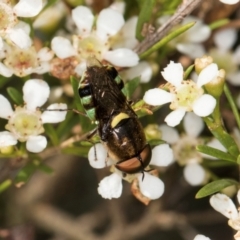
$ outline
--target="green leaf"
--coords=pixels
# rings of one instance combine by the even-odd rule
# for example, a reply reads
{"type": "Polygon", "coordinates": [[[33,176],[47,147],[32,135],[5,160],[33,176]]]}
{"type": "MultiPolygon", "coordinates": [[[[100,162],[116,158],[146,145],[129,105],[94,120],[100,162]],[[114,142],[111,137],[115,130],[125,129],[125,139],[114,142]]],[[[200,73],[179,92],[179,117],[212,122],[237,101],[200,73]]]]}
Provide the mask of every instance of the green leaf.
{"type": "Polygon", "coordinates": [[[146,58],[148,56],[159,49],[165,45],[173,39],[180,35],[195,25],[195,22],[191,22],[182,26],[177,29],[176,29],[169,34],[165,37],[160,40],[160,41],[155,44],[150,48],[144,52],[139,55],[140,59],[146,58]]]}
{"type": "Polygon", "coordinates": [[[44,124],[45,133],[50,139],[53,145],[56,146],[59,144],[59,138],[57,134],[56,130],[53,126],[52,124],[44,124]]]}
{"type": "Polygon", "coordinates": [[[152,146],[156,146],[161,144],[165,144],[166,142],[162,140],[157,139],[153,139],[147,142],[152,146]]]}
{"type": "Polygon", "coordinates": [[[191,65],[185,70],[184,74],[184,78],[185,80],[189,78],[188,77],[194,68],[196,66],[194,65],[195,64],[191,65]]]}
{"type": "Polygon", "coordinates": [[[10,81],[9,79],[10,78],[8,78],[1,76],[0,77],[0,88],[4,87],[6,85],[4,84],[8,84],[6,83],[10,81]]]}
{"type": "Polygon", "coordinates": [[[202,198],[210,195],[220,191],[221,190],[229,186],[236,185],[238,186],[239,183],[236,181],[232,179],[221,179],[212,182],[206,185],[198,191],[195,197],[198,198],[202,198]]]}
{"type": "Polygon", "coordinates": [[[135,77],[135,78],[127,82],[124,87],[122,91],[127,98],[128,100],[132,95],[133,93],[139,85],[140,81],[140,77],[135,77]]]}
{"type": "Polygon", "coordinates": [[[23,98],[21,93],[16,89],[12,87],[8,87],[7,90],[8,93],[11,98],[14,102],[15,103],[18,105],[24,104],[23,103],[23,98]]]}
{"type": "Polygon", "coordinates": [[[216,21],[215,21],[210,24],[209,26],[211,30],[214,30],[223,26],[224,26],[230,22],[230,20],[228,19],[221,19],[216,21]]]}
{"type": "Polygon", "coordinates": [[[0,184],[0,193],[1,193],[11,186],[12,182],[12,180],[10,179],[8,179],[6,180],[0,184]]]}
{"type": "Polygon", "coordinates": [[[203,145],[198,145],[196,148],[199,152],[215,157],[219,159],[221,159],[229,161],[236,163],[236,158],[228,153],[224,152],[220,150],[209,146],[203,145]]]}
{"type": "Polygon", "coordinates": [[[150,19],[151,19],[154,6],[156,2],[156,0],[144,0],[146,1],[142,1],[141,5],[141,9],[139,15],[136,30],[136,38],[140,41],[144,39],[144,38],[141,33],[142,33],[142,30],[145,23],[149,23],[150,19]]]}

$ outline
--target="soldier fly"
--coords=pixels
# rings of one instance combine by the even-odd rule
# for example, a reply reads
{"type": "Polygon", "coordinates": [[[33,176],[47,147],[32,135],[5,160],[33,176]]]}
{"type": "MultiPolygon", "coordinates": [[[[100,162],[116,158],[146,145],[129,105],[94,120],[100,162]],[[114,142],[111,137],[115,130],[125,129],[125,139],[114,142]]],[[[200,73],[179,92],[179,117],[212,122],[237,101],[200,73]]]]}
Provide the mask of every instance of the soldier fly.
{"type": "Polygon", "coordinates": [[[101,141],[107,150],[110,158],[116,162],[115,167],[125,173],[131,174],[139,172],[143,172],[148,165],[151,159],[152,152],[149,144],[147,143],[143,128],[136,114],[130,105],[122,91],[124,84],[117,71],[113,66],[104,66],[95,61],[91,66],[88,66],[80,81],[78,90],[81,101],[88,117],[98,125],[97,128],[101,141]]]}

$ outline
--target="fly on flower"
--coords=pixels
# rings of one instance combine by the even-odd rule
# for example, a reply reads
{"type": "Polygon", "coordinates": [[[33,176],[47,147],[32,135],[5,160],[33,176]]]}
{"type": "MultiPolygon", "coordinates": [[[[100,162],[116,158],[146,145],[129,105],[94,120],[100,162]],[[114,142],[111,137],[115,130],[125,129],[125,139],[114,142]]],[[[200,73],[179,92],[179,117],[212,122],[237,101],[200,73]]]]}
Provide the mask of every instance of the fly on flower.
{"type": "Polygon", "coordinates": [[[107,150],[109,156],[115,163],[116,168],[125,173],[134,174],[132,173],[143,172],[148,165],[151,159],[151,150],[150,145],[146,142],[146,138],[141,124],[136,114],[131,107],[122,91],[123,86],[123,82],[119,76],[115,68],[111,66],[103,66],[95,60],[92,60],[80,81],[78,89],[82,104],[85,109],[87,116],[98,125],[98,133],[101,139],[101,141],[107,150]]]}

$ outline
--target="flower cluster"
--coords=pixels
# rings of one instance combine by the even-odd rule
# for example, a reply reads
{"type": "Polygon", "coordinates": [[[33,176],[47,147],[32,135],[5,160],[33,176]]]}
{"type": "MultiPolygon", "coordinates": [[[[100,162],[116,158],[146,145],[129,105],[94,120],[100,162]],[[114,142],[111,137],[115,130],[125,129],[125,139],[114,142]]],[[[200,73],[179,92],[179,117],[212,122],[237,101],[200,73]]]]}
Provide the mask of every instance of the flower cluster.
{"type": "Polygon", "coordinates": [[[2,95],[0,95],[0,117],[8,120],[8,122],[5,127],[7,131],[0,132],[0,149],[5,148],[12,145],[16,145],[18,141],[22,142],[26,142],[26,147],[28,151],[36,153],[40,152],[47,147],[47,141],[46,137],[41,135],[44,131],[43,124],[46,123],[56,123],[60,122],[64,120],[66,115],[66,111],[56,111],[59,109],[63,110],[67,108],[67,105],[62,103],[60,104],[52,104],[43,112],[38,108],[44,105],[48,98],[50,93],[50,89],[48,85],[45,81],[38,79],[31,79],[26,82],[23,87],[23,94],[24,106],[15,106],[15,109],[13,110],[9,101],[2,95]]]}

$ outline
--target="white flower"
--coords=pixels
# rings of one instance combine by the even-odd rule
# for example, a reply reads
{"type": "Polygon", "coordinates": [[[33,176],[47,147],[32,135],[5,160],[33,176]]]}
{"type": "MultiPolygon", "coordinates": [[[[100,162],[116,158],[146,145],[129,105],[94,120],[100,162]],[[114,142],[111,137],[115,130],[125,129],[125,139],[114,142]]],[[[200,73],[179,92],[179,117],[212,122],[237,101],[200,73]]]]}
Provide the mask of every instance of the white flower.
{"type": "MultiPolygon", "coordinates": [[[[10,41],[15,44],[19,47],[23,49],[24,48],[30,47],[32,42],[30,37],[29,36],[29,32],[24,28],[19,28],[18,25],[18,18],[16,17],[33,17],[37,15],[42,9],[43,5],[42,0],[20,0],[13,8],[10,3],[11,2],[5,1],[0,2],[0,11],[1,19],[5,20],[0,22],[0,39],[2,38],[10,41]]],[[[21,24],[26,24],[22,22],[21,22],[21,24]]]]}
{"type": "MultiPolygon", "coordinates": [[[[196,57],[201,57],[205,54],[205,50],[202,44],[204,41],[208,39],[211,33],[211,31],[210,27],[203,23],[199,18],[192,16],[188,16],[183,19],[181,25],[184,25],[191,22],[195,22],[195,25],[191,28],[170,42],[170,45],[176,47],[178,51],[188,56],[193,59],[198,58],[196,57]]],[[[164,18],[161,18],[157,21],[161,24],[162,24],[166,21],[166,17],[164,15],[164,18]]]]}
{"type": "Polygon", "coordinates": [[[240,84],[240,79],[239,81],[240,74],[240,70],[239,72],[238,67],[240,64],[240,49],[239,45],[234,51],[231,50],[237,40],[237,30],[233,28],[228,28],[216,32],[214,35],[213,39],[216,46],[216,48],[214,48],[210,49],[209,54],[214,60],[218,65],[219,67],[224,69],[226,72],[226,78],[231,84],[235,86],[239,86],[240,84]]]}
{"type": "Polygon", "coordinates": [[[168,125],[173,127],[179,124],[186,112],[190,112],[193,111],[197,116],[204,117],[210,115],[213,111],[216,105],[216,99],[208,94],[204,94],[203,85],[206,84],[217,77],[219,72],[216,64],[211,64],[202,70],[198,77],[197,83],[191,80],[183,81],[183,68],[181,64],[171,61],[169,65],[165,68],[162,74],[166,81],[172,84],[169,88],[170,92],[165,91],[161,89],[157,88],[149,90],[146,92],[143,99],[147,104],[155,106],[171,102],[170,108],[173,110],[165,119],[168,125]]]}
{"type": "Polygon", "coordinates": [[[22,49],[16,46],[9,46],[6,50],[6,56],[3,62],[4,63],[0,63],[0,74],[6,77],[10,77],[13,74],[18,75],[16,76],[23,77],[33,73],[43,74],[50,71],[50,61],[53,57],[53,52],[49,48],[45,47],[36,52],[36,50],[32,45],[31,47],[22,49]]]}
{"type": "Polygon", "coordinates": [[[203,235],[199,234],[198,235],[197,234],[193,240],[209,240],[211,239],[203,235]]]}
{"type": "MultiPolygon", "coordinates": [[[[72,17],[78,29],[78,35],[73,36],[73,44],[68,40],[61,37],[54,37],[51,43],[52,48],[56,55],[60,58],[65,58],[69,57],[74,56],[78,59],[81,68],[88,58],[94,57],[100,61],[106,60],[114,65],[121,67],[127,67],[134,66],[138,64],[139,58],[137,54],[127,47],[127,48],[120,44],[117,48],[112,49],[112,41],[114,41],[109,38],[113,38],[121,29],[124,25],[123,15],[111,8],[104,9],[100,12],[96,21],[96,28],[93,27],[94,21],[94,16],[89,8],[83,6],[79,6],[72,10],[72,17]]],[[[83,71],[78,71],[79,67],[77,65],[76,70],[77,74],[78,73],[83,71]]]]}
{"type": "MultiPolygon", "coordinates": [[[[143,195],[153,200],[159,198],[163,194],[164,190],[164,184],[159,178],[152,175],[146,172],[143,173],[132,175],[132,179],[138,178],[140,190],[143,195]]],[[[100,194],[105,198],[117,198],[116,196],[120,197],[119,188],[120,190],[119,176],[122,181],[122,176],[118,170],[116,170],[115,175],[111,174],[111,178],[107,177],[100,182],[98,190],[100,194]],[[115,183],[110,184],[110,179],[114,179],[115,183]]],[[[89,149],[88,158],[91,166],[95,168],[103,168],[107,166],[113,165],[115,163],[111,159],[107,157],[108,155],[106,150],[100,142],[89,149]]],[[[171,149],[168,144],[161,144],[161,145],[154,147],[152,151],[152,157],[149,165],[162,166],[167,166],[173,162],[173,153],[171,149]]],[[[121,189],[122,192],[122,186],[121,189]]]]}
{"type": "MultiPolygon", "coordinates": [[[[240,231],[240,215],[239,211],[236,207],[232,200],[226,195],[225,194],[217,193],[210,198],[210,203],[211,205],[214,209],[222,214],[229,219],[228,224],[234,229],[238,231],[240,231]]],[[[240,203],[240,189],[237,194],[238,203],[240,203]]]]}
{"type": "MultiPolygon", "coordinates": [[[[64,120],[66,115],[66,111],[57,111],[59,109],[66,109],[68,105],[64,104],[51,104],[43,113],[36,108],[43,106],[49,97],[50,91],[49,87],[45,81],[37,79],[31,79],[26,82],[23,87],[23,97],[25,104],[24,106],[17,106],[14,111],[11,106],[9,101],[2,95],[0,95],[0,117],[8,120],[8,124],[4,127],[10,132],[5,131],[0,133],[0,138],[1,140],[4,136],[6,139],[5,145],[15,145],[17,141],[24,142],[26,141],[26,147],[28,151],[36,153],[40,152],[46,147],[47,143],[46,137],[39,135],[44,132],[43,125],[45,123],[55,123],[60,122],[64,120]],[[49,110],[56,110],[56,111],[47,111],[49,110]]],[[[2,146],[3,144],[2,140],[1,142],[2,146]]]]}
{"type": "Polygon", "coordinates": [[[122,178],[119,174],[115,173],[114,173],[109,176],[108,176],[101,180],[100,184],[99,182],[98,192],[103,198],[107,199],[118,198],[121,196],[122,190],[122,178]]]}

